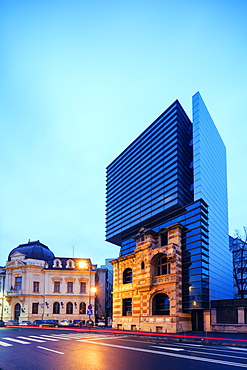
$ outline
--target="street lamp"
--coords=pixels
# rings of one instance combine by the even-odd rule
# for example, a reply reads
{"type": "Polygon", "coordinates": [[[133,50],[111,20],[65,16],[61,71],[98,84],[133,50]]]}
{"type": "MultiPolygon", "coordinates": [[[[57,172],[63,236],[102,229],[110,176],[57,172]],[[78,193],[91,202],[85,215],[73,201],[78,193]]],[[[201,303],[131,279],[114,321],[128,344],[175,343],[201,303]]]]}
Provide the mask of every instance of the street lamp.
{"type": "Polygon", "coordinates": [[[79,268],[82,269],[88,269],[88,265],[87,261],[83,260],[79,261],[79,268]]]}

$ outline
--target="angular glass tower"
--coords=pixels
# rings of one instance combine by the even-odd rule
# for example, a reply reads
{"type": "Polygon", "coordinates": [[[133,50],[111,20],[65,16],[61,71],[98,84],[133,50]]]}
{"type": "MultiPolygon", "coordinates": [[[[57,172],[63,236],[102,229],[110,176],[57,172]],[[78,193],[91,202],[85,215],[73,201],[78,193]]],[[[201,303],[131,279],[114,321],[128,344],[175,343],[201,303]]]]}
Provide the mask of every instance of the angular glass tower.
{"type": "Polygon", "coordinates": [[[183,310],[194,310],[193,302],[197,302],[196,309],[207,309],[209,305],[209,299],[233,298],[233,287],[231,267],[231,256],[228,249],[228,220],[226,166],[226,155],[224,145],[199,93],[193,96],[193,123],[189,118],[177,100],[164,112],[113,161],[107,168],[106,234],[106,240],[120,246],[120,256],[128,255],[134,251],[135,247],[134,237],[142,227],[149,228],[158,231],[163,228],[179,222],[183,225],[183,310]]]}

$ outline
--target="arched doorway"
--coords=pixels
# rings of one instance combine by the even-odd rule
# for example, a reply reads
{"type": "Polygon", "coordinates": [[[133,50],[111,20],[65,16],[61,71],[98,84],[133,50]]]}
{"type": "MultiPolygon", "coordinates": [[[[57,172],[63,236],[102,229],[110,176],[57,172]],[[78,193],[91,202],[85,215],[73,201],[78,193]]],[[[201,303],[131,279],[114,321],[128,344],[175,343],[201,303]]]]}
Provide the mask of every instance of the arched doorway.
{"type": "Polygon", "coordinates": [[[18,302],[15,306],[14,316],[14,320],[19,321],[19,317],[21,312],[21,306],[18,302]]]}

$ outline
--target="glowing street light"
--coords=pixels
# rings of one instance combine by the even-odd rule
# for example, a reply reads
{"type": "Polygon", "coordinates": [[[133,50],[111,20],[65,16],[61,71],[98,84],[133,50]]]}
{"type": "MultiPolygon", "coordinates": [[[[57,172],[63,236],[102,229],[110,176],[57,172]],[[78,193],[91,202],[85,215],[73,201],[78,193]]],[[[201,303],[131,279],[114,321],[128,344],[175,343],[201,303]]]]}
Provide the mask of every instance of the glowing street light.
{"type": "Polygon", "coordinates": [[[91,286],[91,291],[92,293],[96,293],[97,292],[97,288],[93,286],[92,288],[91,286]]]}
{"type": "Polygon", "coordinates": [[[87,269],[88,268],[88,264],[85,260],[81,260],[80,262],[79,260],[79,268],[82,269],[87,269]]]}

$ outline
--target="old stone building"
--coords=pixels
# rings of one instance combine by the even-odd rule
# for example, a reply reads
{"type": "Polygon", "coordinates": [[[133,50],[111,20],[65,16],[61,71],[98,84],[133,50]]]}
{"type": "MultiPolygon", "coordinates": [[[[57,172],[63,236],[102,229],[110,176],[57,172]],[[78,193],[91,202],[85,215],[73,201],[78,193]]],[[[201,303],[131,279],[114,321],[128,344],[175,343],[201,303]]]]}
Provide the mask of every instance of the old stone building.
{"type": "Polygon", "coordinates": [[[113,328],[129,330],[136,330],[175,333],[181,331],[191,330],[191,318],[189,313],[183,313],[182,308],[182,262],[181,239],[182,226],[178,223],[169,228],[163,229],[158,233],[150,229],[141,229],[135,238],[136,242],[136,247],[133,253],[119,258],[111,262],[114,268],[113,293],[113,328]]]}
{"type": "Polygon", "coordinates": [[[97,320],[97,295],[99,293],[103,302],[106,295],[104,291],[99,291],[97,284],[97,265],[94,265],[89,258],[68,258],[56,257],[50,249],[39,241],[30,242],[20,245],[12,250],[9,254],[7,263],[3,270],[5,271],[5,282],[0,285],[2,299],[1,306],[1,316],[4,321],[11,320],[16,320],[20,322],[26,320],[55,319],[59,321],[66,319],[71,320],[80,320],[84,322],[90,318],[94,321],[97,320]]]}

